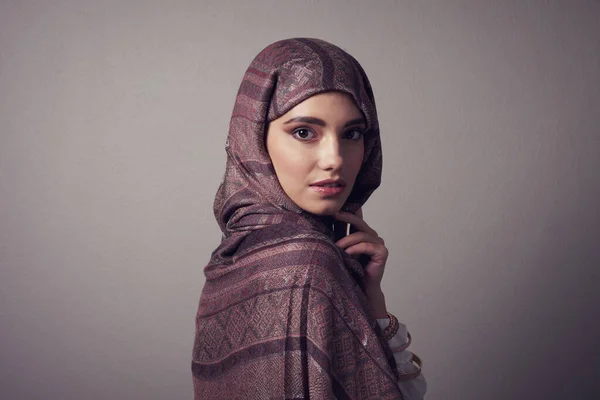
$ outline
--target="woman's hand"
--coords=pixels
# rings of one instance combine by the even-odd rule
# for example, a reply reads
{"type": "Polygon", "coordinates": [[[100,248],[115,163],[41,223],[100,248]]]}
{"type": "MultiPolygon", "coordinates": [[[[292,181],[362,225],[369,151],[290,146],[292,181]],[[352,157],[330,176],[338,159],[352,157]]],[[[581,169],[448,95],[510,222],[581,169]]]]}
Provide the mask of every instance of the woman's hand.
{"type": "Polygon", "coordinates": [[[351,225],[350,234],[339,239],[336,244],[349,254],[355,256],[366,255],[369,259],[364,268],[366,285],[365,292],[368,298],[376,318],[387,318],[385,300],[381,288],[381,284],[388,256],[388,252],[383,239],[379,237],[376,231],[371,228],[362,218],[362,210],[360,209],[354,214],[347,212],[340,212],[334,215],[335,219],[343,224],[336,223],[336,231],[338,226],[345,227],[347,222],[351,225]]]}
{"type": "Polygon", "coordinates": [[[363,254],[368,256],[369,260],[365,268],[365,276],[367,287],[372,288],[380,287],[384,272],[385,266],[388,256],[388,252],[383,239],[379,237],[376,231],[371,228],[362,218],[362,212],[360,208],[356,214],[345,212],[339,212],[333,216],[336,220],[351,224],[351,233],[337,241],[336,244],[350,255],[357,256],[363,254]]]}

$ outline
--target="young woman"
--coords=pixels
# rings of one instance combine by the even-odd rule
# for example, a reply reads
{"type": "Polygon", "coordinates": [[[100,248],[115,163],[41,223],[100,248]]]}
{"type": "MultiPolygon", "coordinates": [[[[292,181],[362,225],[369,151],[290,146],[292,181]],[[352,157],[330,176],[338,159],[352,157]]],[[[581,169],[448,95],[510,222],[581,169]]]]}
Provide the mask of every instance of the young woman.
{"type": "Polygon", "coordinates": [[[423,399],[427,384],[420,372],[420,360],[405,348],[411,343],[406,327],[387,311],[381,284],[388,253],[383,240],[362,218],[361,207],[380,183],[382,158],[378,123],[372,90],[364,71],[354,58],[339,48],[322,40],[298,38],[276,42],[259,53],[246,71],[236,99],[226,146],[227,157],[226,172],[215,199],[214,212],[223,234],[222,240],[205,269],[206,280],[198,309],[192,365],[195,399],[423,399]]]}

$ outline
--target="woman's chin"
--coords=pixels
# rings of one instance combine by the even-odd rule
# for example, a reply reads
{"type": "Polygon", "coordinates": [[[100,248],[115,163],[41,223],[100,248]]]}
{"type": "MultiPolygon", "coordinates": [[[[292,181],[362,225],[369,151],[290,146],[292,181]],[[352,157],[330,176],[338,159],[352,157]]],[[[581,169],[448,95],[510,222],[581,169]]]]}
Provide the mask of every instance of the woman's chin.
{"type": "Polygon", "coordinates": [[[320,216],[332,216],[336,213],[340,211],[343,205],[344,204],[330,204],[326,205],[313,205],[309,207],[301,207],[306,211],[313,214],[320,216]]]}

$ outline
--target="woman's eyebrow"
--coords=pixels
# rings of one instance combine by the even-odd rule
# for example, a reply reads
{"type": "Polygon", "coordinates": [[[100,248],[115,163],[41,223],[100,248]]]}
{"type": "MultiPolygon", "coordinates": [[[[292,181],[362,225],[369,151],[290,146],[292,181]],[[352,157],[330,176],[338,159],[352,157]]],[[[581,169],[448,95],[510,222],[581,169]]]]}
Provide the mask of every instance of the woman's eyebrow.
{"type": "Polygon", "coordinates": [[[322,126],[326,126],[326,122],[321,119],[315,117],[303,116],[299,116],[290,119],[284,122],[284,124],[287,124],[295,122],[300,122],[312,124],[322,126]]]}
{"type": "Polygon", "coordinates": [[[366,122],[364,118],[363,117],[359,117],[361,118],[354,119],[347,122],[346,123],[344,126],[344,128],[355,125],[366,125],[366,122]]]}
{"type": "MultiPolygon", "coordinates": [[[[283,123],[283,125],[295,122],[309,123],[314,125],[323,126],[323,127],[327,125],[325,121],[321,119],[315,117],[305,116],[300,116],[289,119],[283,123]]],[[[365,118],[361,117],[349,121],[344,124],[344,128],[355,125],[366,125],[365,118]]]]}

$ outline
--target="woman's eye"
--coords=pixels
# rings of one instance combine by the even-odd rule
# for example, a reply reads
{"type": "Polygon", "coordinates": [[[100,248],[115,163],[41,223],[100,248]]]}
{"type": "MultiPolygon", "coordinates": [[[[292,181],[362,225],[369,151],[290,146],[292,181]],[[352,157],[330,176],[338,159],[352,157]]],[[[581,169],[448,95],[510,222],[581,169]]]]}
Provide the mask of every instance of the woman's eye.
{"type": "Polygon", "coordinates": [[[301,128],[296,130],[291,134],[293,135],[297,138],[301,140],[309,140],[313,138],[314,138],[314,133],[311,131],[305,128],[301,128]]]}
{"type": "Polygon", "coordinates": [[[352,130],[345,132],[345,138],[353,140],[358,140],[363,136],[363,132],[360,130],[352,130]]]}

